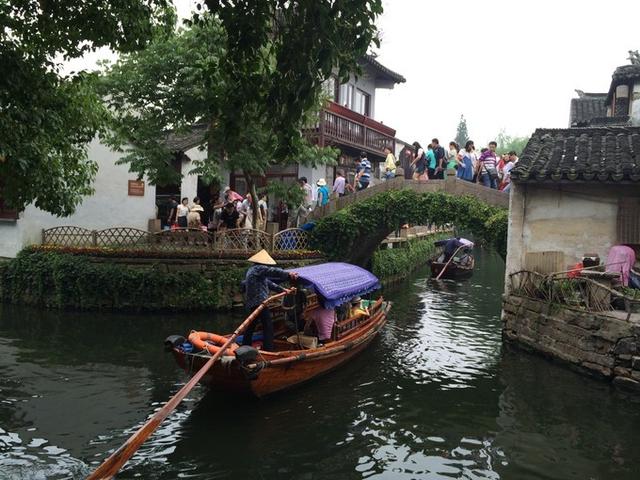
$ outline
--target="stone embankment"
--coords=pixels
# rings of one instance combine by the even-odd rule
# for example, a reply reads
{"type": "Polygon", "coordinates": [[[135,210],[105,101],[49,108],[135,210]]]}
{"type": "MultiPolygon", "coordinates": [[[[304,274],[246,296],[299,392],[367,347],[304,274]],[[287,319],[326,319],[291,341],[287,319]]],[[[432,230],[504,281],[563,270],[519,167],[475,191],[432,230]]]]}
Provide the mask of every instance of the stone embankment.
{"type": "Polygon", "coordinates": [[[587,312],[528,298],[511,295],[506,295],[503,300],[503,336],[504,340],[560,360],[612,381],[615,385],[640,392],[640,315],[634,314],[629,316],[624,312],[587,312]]]}

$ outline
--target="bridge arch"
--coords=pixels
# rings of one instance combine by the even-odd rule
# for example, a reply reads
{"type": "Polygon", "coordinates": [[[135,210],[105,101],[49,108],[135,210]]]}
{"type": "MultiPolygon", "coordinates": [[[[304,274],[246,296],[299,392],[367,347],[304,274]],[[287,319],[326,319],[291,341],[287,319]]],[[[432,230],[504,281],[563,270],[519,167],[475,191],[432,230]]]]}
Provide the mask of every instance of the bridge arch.
{"type": "Polygon", "coordinates": [[[422,225],[432,224],[439,225],[453,224],[458,228],[473,235],[476,240],[493,247],[504,257],[506,253],[508,217],[508,209],[503,206],[490,205],[485,199],[470,195],[455,195],[442,191],[432,191],[420,192],[415,189],[404,188],[399,190],[381,191],[337,211],[325,215],[318,221],[311,238],[312,245],[333,260],[340,260],[366,266],[372,255],[383,239],[402,225],[408,223],[422,225]]]}

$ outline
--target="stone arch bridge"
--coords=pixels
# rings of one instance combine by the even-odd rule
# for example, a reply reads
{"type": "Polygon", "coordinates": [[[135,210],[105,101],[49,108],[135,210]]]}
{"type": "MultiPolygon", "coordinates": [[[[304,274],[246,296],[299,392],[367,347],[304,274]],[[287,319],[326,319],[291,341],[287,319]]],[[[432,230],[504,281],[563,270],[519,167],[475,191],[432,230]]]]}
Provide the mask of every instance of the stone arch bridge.
{"type": "Polygon", "coordinates": [[[312,235],[312,243],[331,258],[365,266],[382,240],[403,223],[424,224],[453,224],[473,234],[484,242],[493,246],[504,256],[506,249],[506,240],[509,200],[508,194],[450,176],[444,180],[416,181],[397,178],[371,187],[356,193],[332,200],[323,207],[317,207],[312,213],[311,218],[318,223],[312,235]]]}

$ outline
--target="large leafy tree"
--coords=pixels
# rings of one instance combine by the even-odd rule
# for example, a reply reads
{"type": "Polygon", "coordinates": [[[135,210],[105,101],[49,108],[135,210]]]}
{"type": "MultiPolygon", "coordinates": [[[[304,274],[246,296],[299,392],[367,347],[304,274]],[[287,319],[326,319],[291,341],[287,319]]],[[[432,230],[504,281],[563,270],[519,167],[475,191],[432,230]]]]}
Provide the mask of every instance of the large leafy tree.
{"type": "Polygon", "coordinates": [[[92,89],[92,76],[81,73],[66,76],[61,73],[61,62],[101,47],[109,47],[118,51],[131,51],[143,47],[155,34],[172,30],[175,20],[175,14],[169,0],[1,0],[0,5],[0,64],[2,68],[0,84],[0,193],[7,206],[20,209],[31,203],[42,209],[58,215],[69,215],[81,201],[83,196],[92,192],[91,184],[97,169],[96,163],[87,158],[86,146],[103,125],[105,118],[103,105],[92,89]]]}
{"type": "Polygon", "coordinates": [[[381,11],[380,0],[356,0],[348,3],[321,0],[290,2],[276,0],[246,0],[234,2],[204,2],[208,8],[194,16],[191,27],[168,39],[161,39],[139,54],[125,56],[107,71],[105,82],[115,120],[110,142],[114,147],[127,149],[125,160],[130,162],[132,169],[158,183],[168,182],[175,174],[167,163],[169,153],[161,142],[167,130],[184,131],[197,121],[208,127],[201,143],[207,151],[207,160],[197,166],[196,172],[211,177],[220,165],[243,173],[251,190],[255,196],[254,177],[261,175],[274,163],[283,164],[291,162],[319,163],[328,161],[335,154],[311,145],[301,136],[305,126],[319,105],[323,82],[335,69],[345,79],[351,71],[358,71],[358,61],[376,39],[375,19],[381,11]]]}
{"type": "Polygon", "coordinates": [[[498,154],[504,154],[513,151],[520,155],[524,149],[530,138],[531,137],[525,136],[520,137],[508,135],[505,130],[502,130],[496,138],[497,146],[497,150],[498,154]]]}

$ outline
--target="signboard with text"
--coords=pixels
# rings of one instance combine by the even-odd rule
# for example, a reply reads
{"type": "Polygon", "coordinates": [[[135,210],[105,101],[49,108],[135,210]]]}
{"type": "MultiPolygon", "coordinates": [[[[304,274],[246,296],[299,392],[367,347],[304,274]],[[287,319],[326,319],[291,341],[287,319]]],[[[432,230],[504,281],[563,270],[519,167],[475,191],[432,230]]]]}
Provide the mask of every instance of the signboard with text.
{"type": "Polygon", "coordinates": [[[130,180],[128,182],[128,196],[144,196],[145,192],[145,185],[144,181],[130,180]]]}

